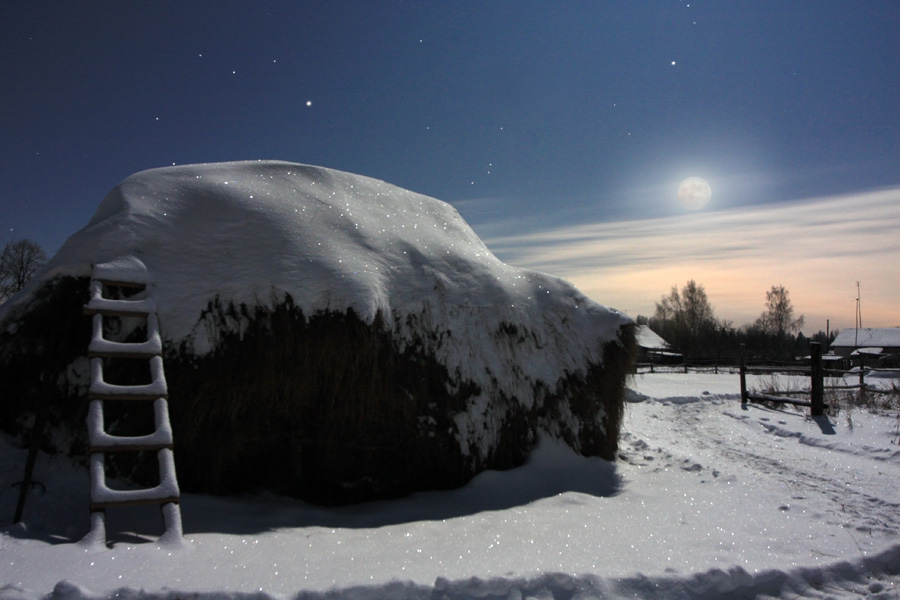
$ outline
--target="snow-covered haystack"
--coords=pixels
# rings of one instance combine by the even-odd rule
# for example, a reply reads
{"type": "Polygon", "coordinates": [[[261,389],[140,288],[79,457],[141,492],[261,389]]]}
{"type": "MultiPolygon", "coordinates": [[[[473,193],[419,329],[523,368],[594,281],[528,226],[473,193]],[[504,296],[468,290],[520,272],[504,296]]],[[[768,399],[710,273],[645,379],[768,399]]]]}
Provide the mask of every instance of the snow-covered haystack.
{"type": "MultiPolygon", "coordinates": [[[[7,431],[28,426],[41,385],[53,387],[51,421],[77,433],[86,407],[79,397],[88,382],[85,352],[90,336],[89,319],[81,315],[93,264],[139,259],[150,272],[163,340],[179,479],[183,489],[222,492],[268,489],[323,502],[343,502],[461,484],[485,468],[506,468],[522,463],[544,431],[585,455],[615,457],[625,382],[635,348],[633,326],[626,316],[596,304],[562,279],[505,265],[494,256],[449,204],[379,181],[329,169],[279,162],[242,162],[152,169],[129,177],[104,199],[90,223],[70,238],[29,287],[0,308],[0,423],[7,431]]],[[[133,408],[125,407],[110,428],[129,429],[133,408]]]]}

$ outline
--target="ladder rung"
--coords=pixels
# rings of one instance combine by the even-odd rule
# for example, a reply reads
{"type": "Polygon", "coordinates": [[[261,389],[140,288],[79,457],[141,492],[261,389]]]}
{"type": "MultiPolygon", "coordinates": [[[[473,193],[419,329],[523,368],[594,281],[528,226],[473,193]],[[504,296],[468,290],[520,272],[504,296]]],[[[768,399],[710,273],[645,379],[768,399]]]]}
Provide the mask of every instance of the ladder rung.
{"type": "Polygon", "coordinates": [[[105,471],[105,455],[101,453],[90,454],[91,488],[91,506],[118,506],[130,504],[161,503],[177,501],[180,493],[175,476],[174,460],[172,451],[168,449],[162,449],[158,455],[160,483],[154,487],[128,490],[115,490],[107,487],[105,471]]]}
{"type": "Polygon", "coordinates": [[[152,381],[148,384],[140,385],[119,385],[106,383],[104,379],[102,359],[98,358],[91,359],[92,376],[88,394],[88,399],[133,400],[154,400],[158,398],[168,398],[167,386],[163,371],[162,358],[154,355],[150,360],[150,365],[152,381]]]}
{"type": "Polygon", "coordinates": [[[143,393],[137,392],[133,393],[119,392],[89,392],[88,396],[88,400],[110,400],[133,401],[153,401],[157,399],[168,399],[168,394],[162,394],[143,393]]]}
{"type": "Polygon", "coordinates": [[[134,256],[122,256],[108,262],[93,265],[92,278],[96,281],[111,282],[129,284],[141,284],[150,283],[153,279],[145,264],[141,260],[134,256]]]}
{"type": "Polygon", "coordinates": [[[150,337],[147,341],[141,342],[130,342],[130,343],[110,341],[96,335],[89,345],[88,352],[88,357],[121,358],[151,358],[162,354],[162,345],[158,334],[150,337]]]}
{"type": "Polygon", "coordinates": [[[105,430],[103,403],[97,400],[91,401],[87,418],[90,452],[138,450],[159,450],[173,447],[173,437],[169,419],[167,403],[165,399],[157,399],[154,405],[154,414],[155,428],[152,433],[139,436],[118,436],[109,434],[105,430]]]}
{"type": "Polygon", "coordinates": [[[155,312],[155,304],[152,299],[134,300],[115,300],[94,297],[90,300],[83,310],[84,314],[90,315],[99,314],[110,316],[136,316],[147,315],[155,312]]]}
{"type": "Polygon", "coordinates": [[[88,358],[112,358],[135,359],[148,359],[162,354],[151,350],[134,349],[136,350],[114,350],[110,349],[98,350],[93,350],[89,349],[88,354],[88,358]]]}
{"type": "Polygon", "coordinates": [[[121,287],[126,288],[141,290],[146,288],[146,282],[106,279],[95,279],[98,281],[107,286],[121,287]]]}
{"type": "MultiPolygon", "coordinates": [[[[101,381],[93,381],[89,389],[88,394],[88,400],[155,400],[159,398],[168,399],[168,395],[165,382],[131,386],[107,384],[101,381]]],[[[98,357],[91,360],[100,360],[98,357]]]]}
{"type": "Polygon", "coordinates": [[[164,449],[173,449],[173,443],[146,443],[124,444],[115,443],[117,444],[104,444],[92,445],[89,450],[89,453],[97,453],[101,452],[106,453],[114,452],[137,451],[156,451],[164,449]]]}
{"type": "Polygon", "coordinates": [[[147,339],[142,342],[117,342],[106,339],[103,335],[103,316],[95,313],[92,323],[92,338],[88,350],[88,357],[93,358],[125,358],[148,359],[162,354],[162,344],[159,332],[158,320],[155,314],[147,314],[147,339]]]}
{"type": "Polygon", "coordinates": [[[91,502],[90,507],[90,511],[95,512],[105,510],[106,508],[145,505],[151,505],[155,504],[160,505],[171,503],[180,503],[180,497],[176,496],[168,496],[157,498],[141,498],[117,500],[111,500],[99,502],[91,502]]]}
{"type": "MultiPolygon", "coordinates": [[[[167,411],[164,416],[157,417],[157,429],[153,433],[140,436],[118,436],[108,434],[103,428],[103,421],[102,408],[97,406],[101,403],[95,400],[91,404],[89,412],[89,453],[105,452],[173,449],[172,431],[169,425],[167,411]],[[158,423],[164,419],[165,423],[158,423]]],[[[158,399],[159,402],[165,403],[165,400],[158,399]]]]}

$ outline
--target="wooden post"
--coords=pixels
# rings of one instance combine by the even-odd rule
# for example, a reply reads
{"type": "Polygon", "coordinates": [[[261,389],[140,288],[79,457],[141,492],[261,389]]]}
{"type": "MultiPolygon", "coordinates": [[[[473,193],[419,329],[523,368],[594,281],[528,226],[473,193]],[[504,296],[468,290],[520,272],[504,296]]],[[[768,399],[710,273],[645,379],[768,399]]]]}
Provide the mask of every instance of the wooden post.
{"type": "Polygon", "coordinates": [[[744,346],[742,343],[741,347],[739,368],[740,376],[740,383],[741,401],[742,407],[745,407],[747,400],[746,375],[746,371],[744,359],[744,346]]]}
{"type": "Polygon", "coordinates": [[[25,465],[25,474],[23,480],[20,484],[19,494],[14,516],[13,523],[19,523],[22,519],[23,513],[28,492],[34,483],[32,478],[36,460],[40,447],[49,411],[49,400],[46,396],[47,389],[44,389],[36,417],[31,434],[31,439],[25,465]]]}
{"type": "Polygon", "coordinates": [[[858,376],[860,388],[864,385],[864,379],[865,357],[865,353],[859,353],[859,367],[858,376]]]}
{"type": "Polygon", "coordinates": [[[859,393],[858,397],[860,405],[864,403],[866,399],[865,367],[866,355],[865,353],[860,353],[859,356],[860,360],[859,365],[859,373],[858,377],[859,381],[859,393]]]}
{"type": "Polygon", "coordinates": [[[812,416],[820,416],[824,414],[824,375],[822,361],[822,348],[820,343],[816,342],[810,343],[811,361],[811,412],[812,416]]]}

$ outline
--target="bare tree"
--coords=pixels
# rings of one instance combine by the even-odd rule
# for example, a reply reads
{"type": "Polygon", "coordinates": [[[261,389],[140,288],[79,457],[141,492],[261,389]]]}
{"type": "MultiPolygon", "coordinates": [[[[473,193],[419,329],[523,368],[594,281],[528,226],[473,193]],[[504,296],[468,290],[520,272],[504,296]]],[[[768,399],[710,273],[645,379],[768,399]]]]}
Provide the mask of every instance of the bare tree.
{"type": "Polygon", "coordinates": [[[672,287],[670,293],[662,298],[656,305],[656,311],[651,323],[662,336],[686,353],[695,355],[707,350],[709,338],[720,326],[715,317],[704,287],[691,279],[682,289],[680,293],[676,286],[672,287]]]}
{"type": "Polygon", "coordinates": [[[5,244],[0,258],[0,302],[22,289],[27,282],[46,264],[46,255],[38,244],[28,239],[22,239],[5,244]]]}
{"type": "Polygon", "coordinates": [[[757,320],[755,324],[760,330],[781,340],[789,334],[800,330],[804,324],[804,319],[802,315],[796,318],[794,316],[794,309],[790,300],[788,290],[783,286],[773,286],[770,291],[766,291],[766,309],[757,320]]]}

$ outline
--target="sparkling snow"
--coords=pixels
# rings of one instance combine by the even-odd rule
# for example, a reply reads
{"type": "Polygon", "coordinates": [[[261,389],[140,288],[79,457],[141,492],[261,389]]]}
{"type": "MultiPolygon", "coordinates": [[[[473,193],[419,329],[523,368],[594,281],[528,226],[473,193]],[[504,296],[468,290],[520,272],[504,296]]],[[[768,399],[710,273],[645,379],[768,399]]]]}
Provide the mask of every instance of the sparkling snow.
{"type": "Polygon", "coordinates": [[[40,456],[35,477],[47,487],[30,494],[23,525],[9,526],[17,491],[9,485],[21,478],[26,454],[5,437],[0,442],[0,524],[0,599],[157,598],[211,597],[306,598],[701,598],[740,597],[817,598],[900,598],[900,444],[900,416],[858,408],[814,421],[801,412],[740,405],[737,374],[654,373],[634,377],[618,462],[580,457],[558,443],[545,439],[528,464],[507,472],[484,472],[460,490],[416,494],[406,499],[335,509],[318,508],[274,496],[227,498],[182,494],[185,543],[156,542],[162,527],[158,509],[144,507],[109,511],[107,523],[112,549],[73,544],[88,530],[88,475],[62,457],[40,456]]]}
{"type": "Polygon", "coordinates": [[[496,258],[450,204],[370,178],[329,169],[276,161],[246,161],[153,169],[130,176],[107,195],[88,224],[72,236],[24,291],[0,306],[0,320],[26,301],[39,284],[57,275],[89,276],[94,268],[111,279],[155,278],[151,297],[132,302],[91,297],[89,308],[116,310],[146,303],[145,310],[156,309],[163,345],[186,341],[197,354],[208,352],[216,342],[199,319],[211,300],[218,298],[222,304],[270,305],[283,301],[286,293],[307,315],[326,310],[342,312],[351,309],[369,324],[379,316],[402,350],[409,344],[439,361],[455,379],[454,383],[473,382],[483,394],[468,399],[468,410],[454,416],[459,426],[461,449],[485,457],[494,446],[502,415],[484,418],[489,400],[503,396],[528,405],[539,386],[553,393],[568,374],[584,374],[589,366],[602,363],[602,345],[615,338],[630,318],[590,300],[569,283],[552,276],[510,266],[496,258]],[[505,323],[523,336],[497,335],[505,323]]]}

